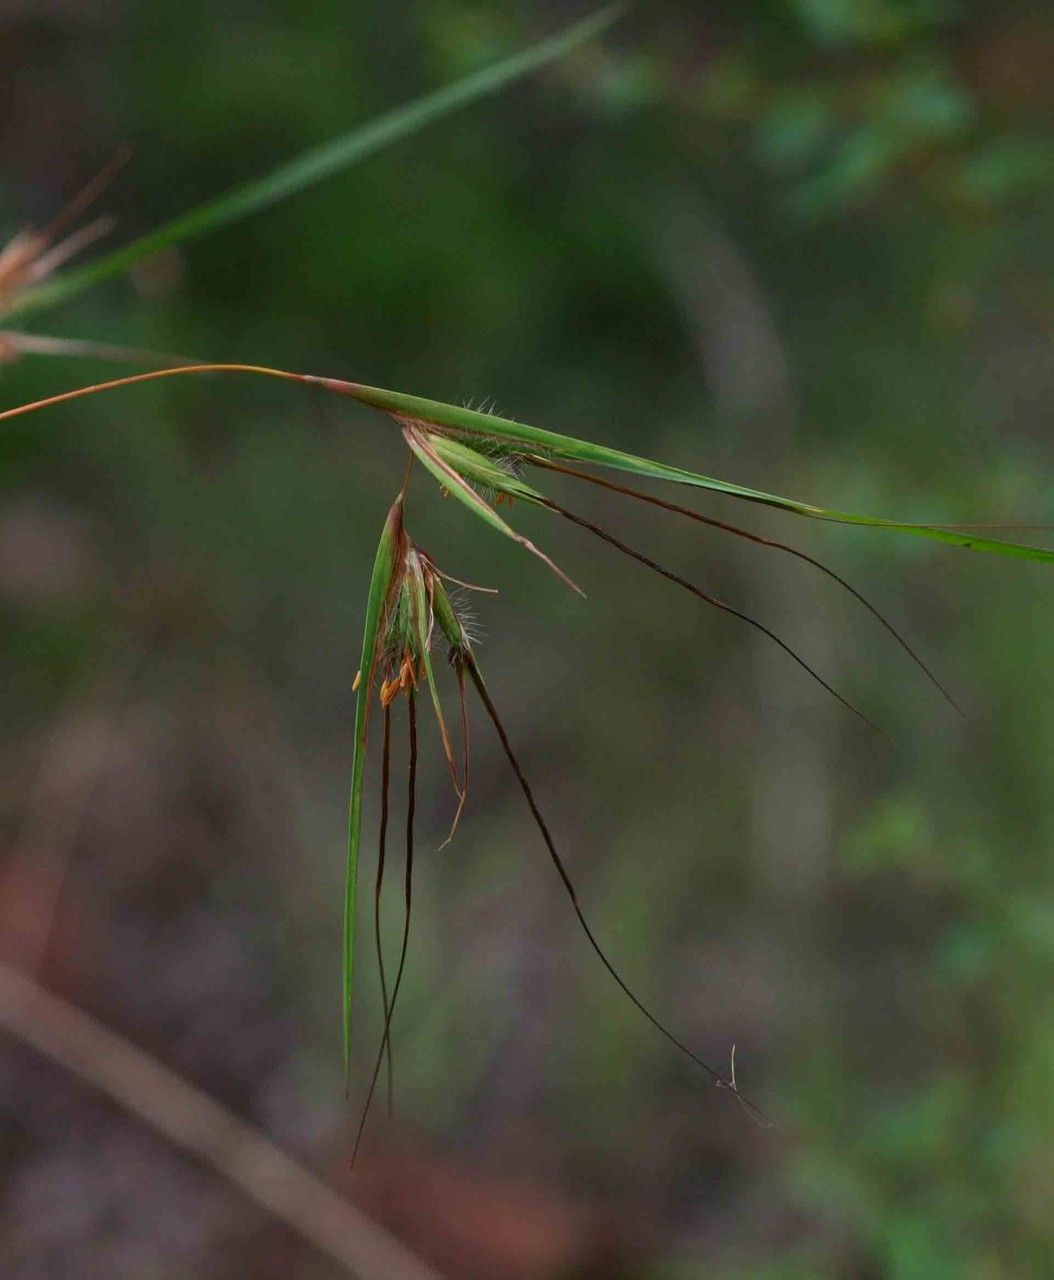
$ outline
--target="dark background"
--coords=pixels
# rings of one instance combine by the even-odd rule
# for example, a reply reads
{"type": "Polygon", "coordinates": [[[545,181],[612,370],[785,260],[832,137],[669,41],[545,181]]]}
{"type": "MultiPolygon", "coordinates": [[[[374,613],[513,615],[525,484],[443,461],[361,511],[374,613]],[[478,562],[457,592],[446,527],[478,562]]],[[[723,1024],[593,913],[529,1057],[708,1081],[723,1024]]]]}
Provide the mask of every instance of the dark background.
{"type": "MultiPolygon", "coordinates": [[[[395,427],[361,407],[277,383],[211,378],[130,389],[5,424],[0,439],[0,636],[5,674],[0,735],[4,955],[192,1080],[330,1178],[452,1276],[984,1279],[1050,1275],[1054,1266],[1054,896],[1051,891],[1054,579],[1047,568],[690,496],[688,504],[795,543],[844,573],[904,629],[965,705],[959,721],[868,614],[807,565],[555,477],[551,492],[778,629],[884,726],[888,743],[851,718],[772,645],[569,527],[518,506],[510,516],[587,588],[584,602],[417,477],[408,500],[414,534],[452,573],[502,590],[478,600],[484,669],[599,933],[644,996],[710,1061],[724,1068],[735,1042],[738,1083],[781,1122],[767,1132],[674,1054],[621,996],[588,950],[483,717],[475,716],[474,786],[459,837],[438,855],[452,805],[432,726],[424,724],[414,931],[396,1030],[398,1119],[377,1108],[354,1174],[349,1152],[381,1025],[364,928],[350,1102],[341,1087],[339,940],[353,693],[366,584],[380,526],[404,469],[395,427]]],[[[923,0],[647,5],[594,46],[307,193],[33,320],[33,331],[348,377],[454,402],[491,399],[505,415],[826,505],[921,520],[1053,520],[1049,424],[1054,314],[1054,15],[1049,6],[923,0]]],[[[135,158],[103,200],[127,238],[298,151],[519,47],[584,11],[562,3],[87,3],[0,3],[0,214],[9,231],[48,219],[121,142],[135,158]]],[[[339,1273],[240,1196],[52,1063],[3,1043],[0,1272],[14,1277],[325,1276],[339,1273]]],[[[87,359],[26,357],[0,373],[5,406],[127,371],[87,359]]],[[[401,916],[394,883],[385,920],[394,945],[401,916]]]]}

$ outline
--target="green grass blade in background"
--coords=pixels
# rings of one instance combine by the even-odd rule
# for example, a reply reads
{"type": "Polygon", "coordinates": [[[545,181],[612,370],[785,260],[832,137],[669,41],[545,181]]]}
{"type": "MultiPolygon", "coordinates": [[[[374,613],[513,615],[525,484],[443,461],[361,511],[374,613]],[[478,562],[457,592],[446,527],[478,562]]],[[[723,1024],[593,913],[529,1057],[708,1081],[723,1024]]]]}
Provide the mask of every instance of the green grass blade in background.
{"type": "Polygon", "coordinates": [[[1054,563],[1054,550],[1000,540],[931,525],[884,519],[821,507],[699,474],[601,445],[465,408],[385,389],[321,378],[311,380],[395,415],[454,430],[472,433],[492,440],[523,445],[549,455],[627,472],[636,476],[675,483],[719,493],[815,519],[903,532],[959,547],[1036,561],[1054,563]]]}
{"type": "Polygon", "coordinates": [[[403,548],[403,505],[401,494],[389,511],[378,547],[372,572],[366,610],[355,718],[348,826],[348,846],[343,937],[343,1045],[345,1077],[350,1067],[351,1010],[353,993],[356,892],[362,821],[362,799],[369,707],[380,649],[383,642],[383,623],[403,548]]]}
{"type": "Polygon", "coordinates": [[[243,184],[173,220],[99,260],[26,293],[7,313],[8,318],[38,312],[75,296],[106,279],[122,273],[144,257],[235,223],[310,187],[468,105],[497,92],[599,35],[618,19],[628,6],[616,3],[533,46],[407,104],[343,136],[312,149],[263,176],[243,184]]]}

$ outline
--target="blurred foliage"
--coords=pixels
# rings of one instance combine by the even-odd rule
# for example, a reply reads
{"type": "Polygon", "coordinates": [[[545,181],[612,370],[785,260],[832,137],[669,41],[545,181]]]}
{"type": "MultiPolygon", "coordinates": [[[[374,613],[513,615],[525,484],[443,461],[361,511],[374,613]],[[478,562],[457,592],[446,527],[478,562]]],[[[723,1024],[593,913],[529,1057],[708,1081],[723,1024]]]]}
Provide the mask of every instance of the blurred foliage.
{"type": "MultiPolygon", "coordinates": [[[[396,1034],[401,1118],[433,1148],[611,1205],[634,1229],[623,1270],[646,1277],[1016,1279],[1053,1269],[1054,895],[1051,891],[1052,582],[1048,571],[760,513],[755,526],[829,560],[900,622],[968,707],[958,725],[868,618],[805,569],[566,482],[560,496],[789,635],[892,733],[894,747],[871,740],[763,643],[526,509],[516,518],[590,593],[586,604],[422,487],[409,495],[413,535],[455,573],[502,589],[480,605],[488,678],[605,943],[653,1003],[715,1064],[736,1044],[740,1084],[782,1120],[772,1134],[680,1067],[609,983],[584,946],[482,722],[476,726],[473,794],[456,844],[431,859],[449,818],[441,756],[429,741],[415,934],[396,1034]]],[[[42,331],[346,376],[454,402],[493,396],[501,413],[803,499],[919,520],[1052,520],[1050,419],[1054,310],[1053,16],[1046,5],[776,0],[748,7],[716,2],[646,6],[595,49],[289,203],[39,319],[42,331]]],[[[0,439],[5,825],[16,839],[35,766],[70,705],[124,672],[134,713],[73,842],[50,978],[292,1142],[338,1148],[352,1126],[339,1089],[338,954],[344,800],[361,608],[378,531],[403,469],[396,435],[363,410],[245,381],[148,386],[10,423],[0,439]]],[[[119,140],[138,157],[109,200],[129,236],[291,153],[475,67],[574,15],[567,6],[416,0],[398,13],[374,0],[157,5],[131,0],[118,19],[76,5],[3,18],[4,222],[46,218],[119,140]]],[[[111,374],[88,360],[26,360],[2,371],[5,404],[111,374]]],[[[26,1108],[4,1116],[14,1201],[25,1206],[32,1152],[61,1139],[26,1108]]],[[[105,1257],[105,1205],[77,1220],[105,1257]]],[[[222,1274],[213,1242],[183,1272],[222,1274]]],[[[364,1035],[353,1071],[360,1087],[374,1052],[364,1035]]]]}

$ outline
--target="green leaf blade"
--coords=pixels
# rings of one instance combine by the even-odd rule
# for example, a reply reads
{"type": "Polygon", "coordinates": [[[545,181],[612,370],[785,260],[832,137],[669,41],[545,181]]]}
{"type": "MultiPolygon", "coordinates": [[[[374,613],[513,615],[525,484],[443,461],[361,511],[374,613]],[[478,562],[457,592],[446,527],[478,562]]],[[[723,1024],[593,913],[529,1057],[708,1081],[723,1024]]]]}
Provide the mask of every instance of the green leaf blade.
{"type": "Polygon", "coordinates": [[[21,317],[57,305],[126,270],[145,257],[239,221],[311,187],[478,100],[485,99],[598,36],[619,19],[627,5],[614,4],[532,46],[402,106],[345,135],[311,149],[257,179],[246,182],[176,218],[80,270],[63,275],[26,293],[5,315],[21,317]]]}

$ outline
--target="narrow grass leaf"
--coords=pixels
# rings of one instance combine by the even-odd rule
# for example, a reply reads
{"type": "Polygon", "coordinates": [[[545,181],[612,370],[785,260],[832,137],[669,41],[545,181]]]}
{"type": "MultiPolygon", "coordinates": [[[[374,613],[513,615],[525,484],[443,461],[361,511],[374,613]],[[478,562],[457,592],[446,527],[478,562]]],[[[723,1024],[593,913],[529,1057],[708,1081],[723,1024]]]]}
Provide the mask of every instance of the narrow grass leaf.
{"type": "Polygon", "coordinates": [[[309,150],[260,177],[240,185],[178,217],[94,263],[25,293],[10,314],[27,315],[66,301],[110,277],[123,273],[144,257],[240,221],[322,181],[472,103],[496,93],[601,34],[619,18],[627,6],[618,3],[605,8],[545,40],[400,107],[336,139],[309,150]]]}

